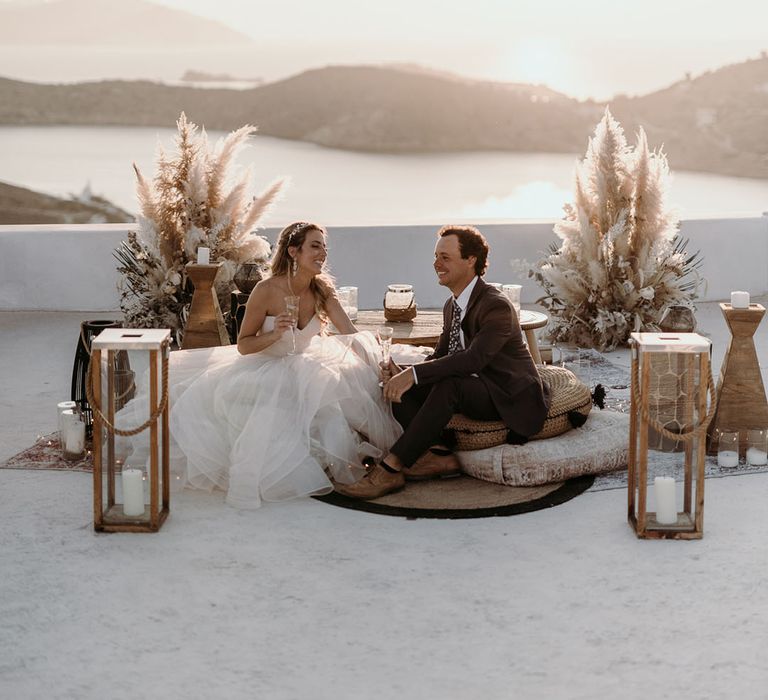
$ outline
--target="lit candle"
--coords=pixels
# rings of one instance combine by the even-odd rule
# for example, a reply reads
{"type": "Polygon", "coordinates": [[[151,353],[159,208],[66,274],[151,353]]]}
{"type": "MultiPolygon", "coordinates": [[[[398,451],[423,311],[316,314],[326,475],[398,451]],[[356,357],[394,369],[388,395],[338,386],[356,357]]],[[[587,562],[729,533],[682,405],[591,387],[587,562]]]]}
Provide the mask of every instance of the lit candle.
{"type": "Polygon", "coordinates": [[[744,291],[732,291],[731,294],[731,304],[732,308],[745,309],[749,308],[750,304],[750,296],[748,292],[744,291]]]}
{"type": "Polygon", "coordinates": [[[654,491],[656,507],[656,521],[660,524],[668,525],[677,523],[676,490],[676,486],[674,478],[670,477],[655,477],[654,482],[654,491]]]}
{"type": "Polygon", "coordinates": [[[123,511],[125,515],[133,517],[144,515],[144,499],[143,474],[140,469],[123,468],[121,475],[122,481],[123,503],[123,511]]]}
{"type": "Polygon", "coordinates": [[[210,248],[200,246],[197,250],[197,264],[202,265],[206,265],[210,264],[210,248]]]}
{"type": "Polygon", "coordinates": [[[746,452],[747,464],[754,466],[760,466],[768,464],[768,452],[762,450],[757,447],[749,447],[746,452]]]}
{"type": "Polygon", "coordinates": [[[80,456],[84,453],[85,443],[85,424],[77,416],[73,416],[74,419],[67,422],[65,429],[65,452],[72,456],[80,456]]]}

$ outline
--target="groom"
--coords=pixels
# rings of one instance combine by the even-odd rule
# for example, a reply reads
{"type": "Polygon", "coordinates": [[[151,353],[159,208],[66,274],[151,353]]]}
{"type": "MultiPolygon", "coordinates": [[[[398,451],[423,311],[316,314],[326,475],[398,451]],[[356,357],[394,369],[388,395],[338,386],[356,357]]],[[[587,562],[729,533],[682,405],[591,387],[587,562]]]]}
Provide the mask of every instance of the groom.
{"type": "Polygon", "coordinates": [[[457,458],[441,442],[442,431],[455,412],[478,420],[503,421],[508,429],[511,442],[522,443],[542,429],[549,407],[549,390],[541,379],[525,343],[515,310],[500,292],[483,281],[482,276],[486,271],[489,247],[483,235],[472,226],[445,226],[437,234],[434,265],[439,284],[448,288],[452,294],[443,309],[443,329],[434,353],[425,361],[403,371],[393,363],[385,374],[384,397],[394,403],[393,410],[404,431],[384,459],[356,484],[339,487],[341,494],[363,499],[372,499],[403,488],[406,479],[424,479],[456,475],[461,468],[457,458]]]}

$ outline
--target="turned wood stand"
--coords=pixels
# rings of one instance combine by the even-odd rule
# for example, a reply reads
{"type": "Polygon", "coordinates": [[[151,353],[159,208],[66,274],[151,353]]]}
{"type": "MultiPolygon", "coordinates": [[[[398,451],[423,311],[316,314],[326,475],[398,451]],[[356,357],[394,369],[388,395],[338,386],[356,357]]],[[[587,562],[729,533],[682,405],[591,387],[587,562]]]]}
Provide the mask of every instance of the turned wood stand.
{"type": "Polygon", "coordinates": [[[724,358],[717,385],[717,408],[708,429],[708,451],[715,454],[717,450],[717,431],[731,431],[740,433],[740,456],[745,456],[747,431],[756,428],[768,428],[768,403],[753,338],[766,310],[761,304],[752,303],[747,309],[734,309],[730,303],[720,303],[720,307],[732,336],[724,358]]]}
{"type": "Polygon", "coordinates": [[[216,293],[213,285],[222,263],[203,265],[189,262],[186,266],[187,273],[194,286],[194,293],[186,326],[183,335],[181,349],[188,349],[229,345],[230,341],[216,293]]]}

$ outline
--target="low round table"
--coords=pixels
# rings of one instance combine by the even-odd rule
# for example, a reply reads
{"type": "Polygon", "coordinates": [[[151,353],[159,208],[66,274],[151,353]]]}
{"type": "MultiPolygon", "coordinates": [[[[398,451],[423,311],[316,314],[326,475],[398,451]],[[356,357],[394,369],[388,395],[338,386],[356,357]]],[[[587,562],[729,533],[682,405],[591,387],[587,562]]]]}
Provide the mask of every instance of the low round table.
{"type": "MultiPolygon", "coordinates": [[[[375,333],[379,326],[386,325],[393,328],[393,342],[411,345],[435,346],[443,329],[443,310],[419,310],[415,319],[409,322],[390,322],[385,320],[384,310],[361,310],[358,314],[358,318],[354,323],[359,330],[367,330],[375,333]]],[[[541,359],[536,338],[534,331],[545,326],[548,322],[548,316],[541,312],[521,310],[520,315],[520,325],[525,334],[528,346],[535,363],[541,364],[541,359]]]]}
{"type": "Polygon", "coordinates": [[[528,347],[535,364],[542,364],[541,358],[536,337],[534,331],[547,325],[549,319],[546,313],[525,310],[521,310],[520,315],[520,325],[525,334],[528,347]]]}

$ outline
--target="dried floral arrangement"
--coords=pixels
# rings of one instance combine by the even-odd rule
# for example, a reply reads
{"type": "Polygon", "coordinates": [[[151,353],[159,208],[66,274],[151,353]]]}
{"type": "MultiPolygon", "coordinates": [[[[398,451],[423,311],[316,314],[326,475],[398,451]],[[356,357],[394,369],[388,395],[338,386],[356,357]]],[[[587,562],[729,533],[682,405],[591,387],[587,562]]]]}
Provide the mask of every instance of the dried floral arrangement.
{"type": "Polygon", "coordinates": [[[216,280],[216,290],[222,310],[229,309],[229,293],[233,287],[232,277],[242,262],[266,260],[271,251],[266,239],[253,233],[259,222],[279,197],[284,181],[276,180],[257,196],[250,196],[250,172],[246,171],[235,183],[230,185],[230,171],[234,158],[257,128],[246,125],[222,138],[211,149],[205,130],[200,130],[182,114],[177,122],[176,153],[170,154],[159,148],[154,179],[149,183],[134,164],[140,213],[137,219],[137,229],[129,233],[114,254],[118,261],[120,301],[126,326],[171,328],[178,340],[183,330],[193,291],[186,274],[185,264],[196,260],[197,247],[202,246],[210,248],[212,261],[223,263],[216,280]]]}
{"type": "Polygon", "coordinates": [[[551,245],[547,255],[528,272],[543,288],[546,295],[539,300],[551,314],[548,332],[551,339],[604,350],[626,343],[632,331],[658,331],[658,322],[666,307],[673,304],[692,305],[701,280],[697,269],[702,262],[699,253],[686,253],[687,240],[678,237],[679,218],[666,208],[664,201],[669,179],[667,158],[661,150],[650,152],[644,131],[640,128],[635,147],[628,146],[621,126],[607,108],[576,171],[574,203],[564,205],[565,215],[553,228],[562,243],[551,245]]]}

